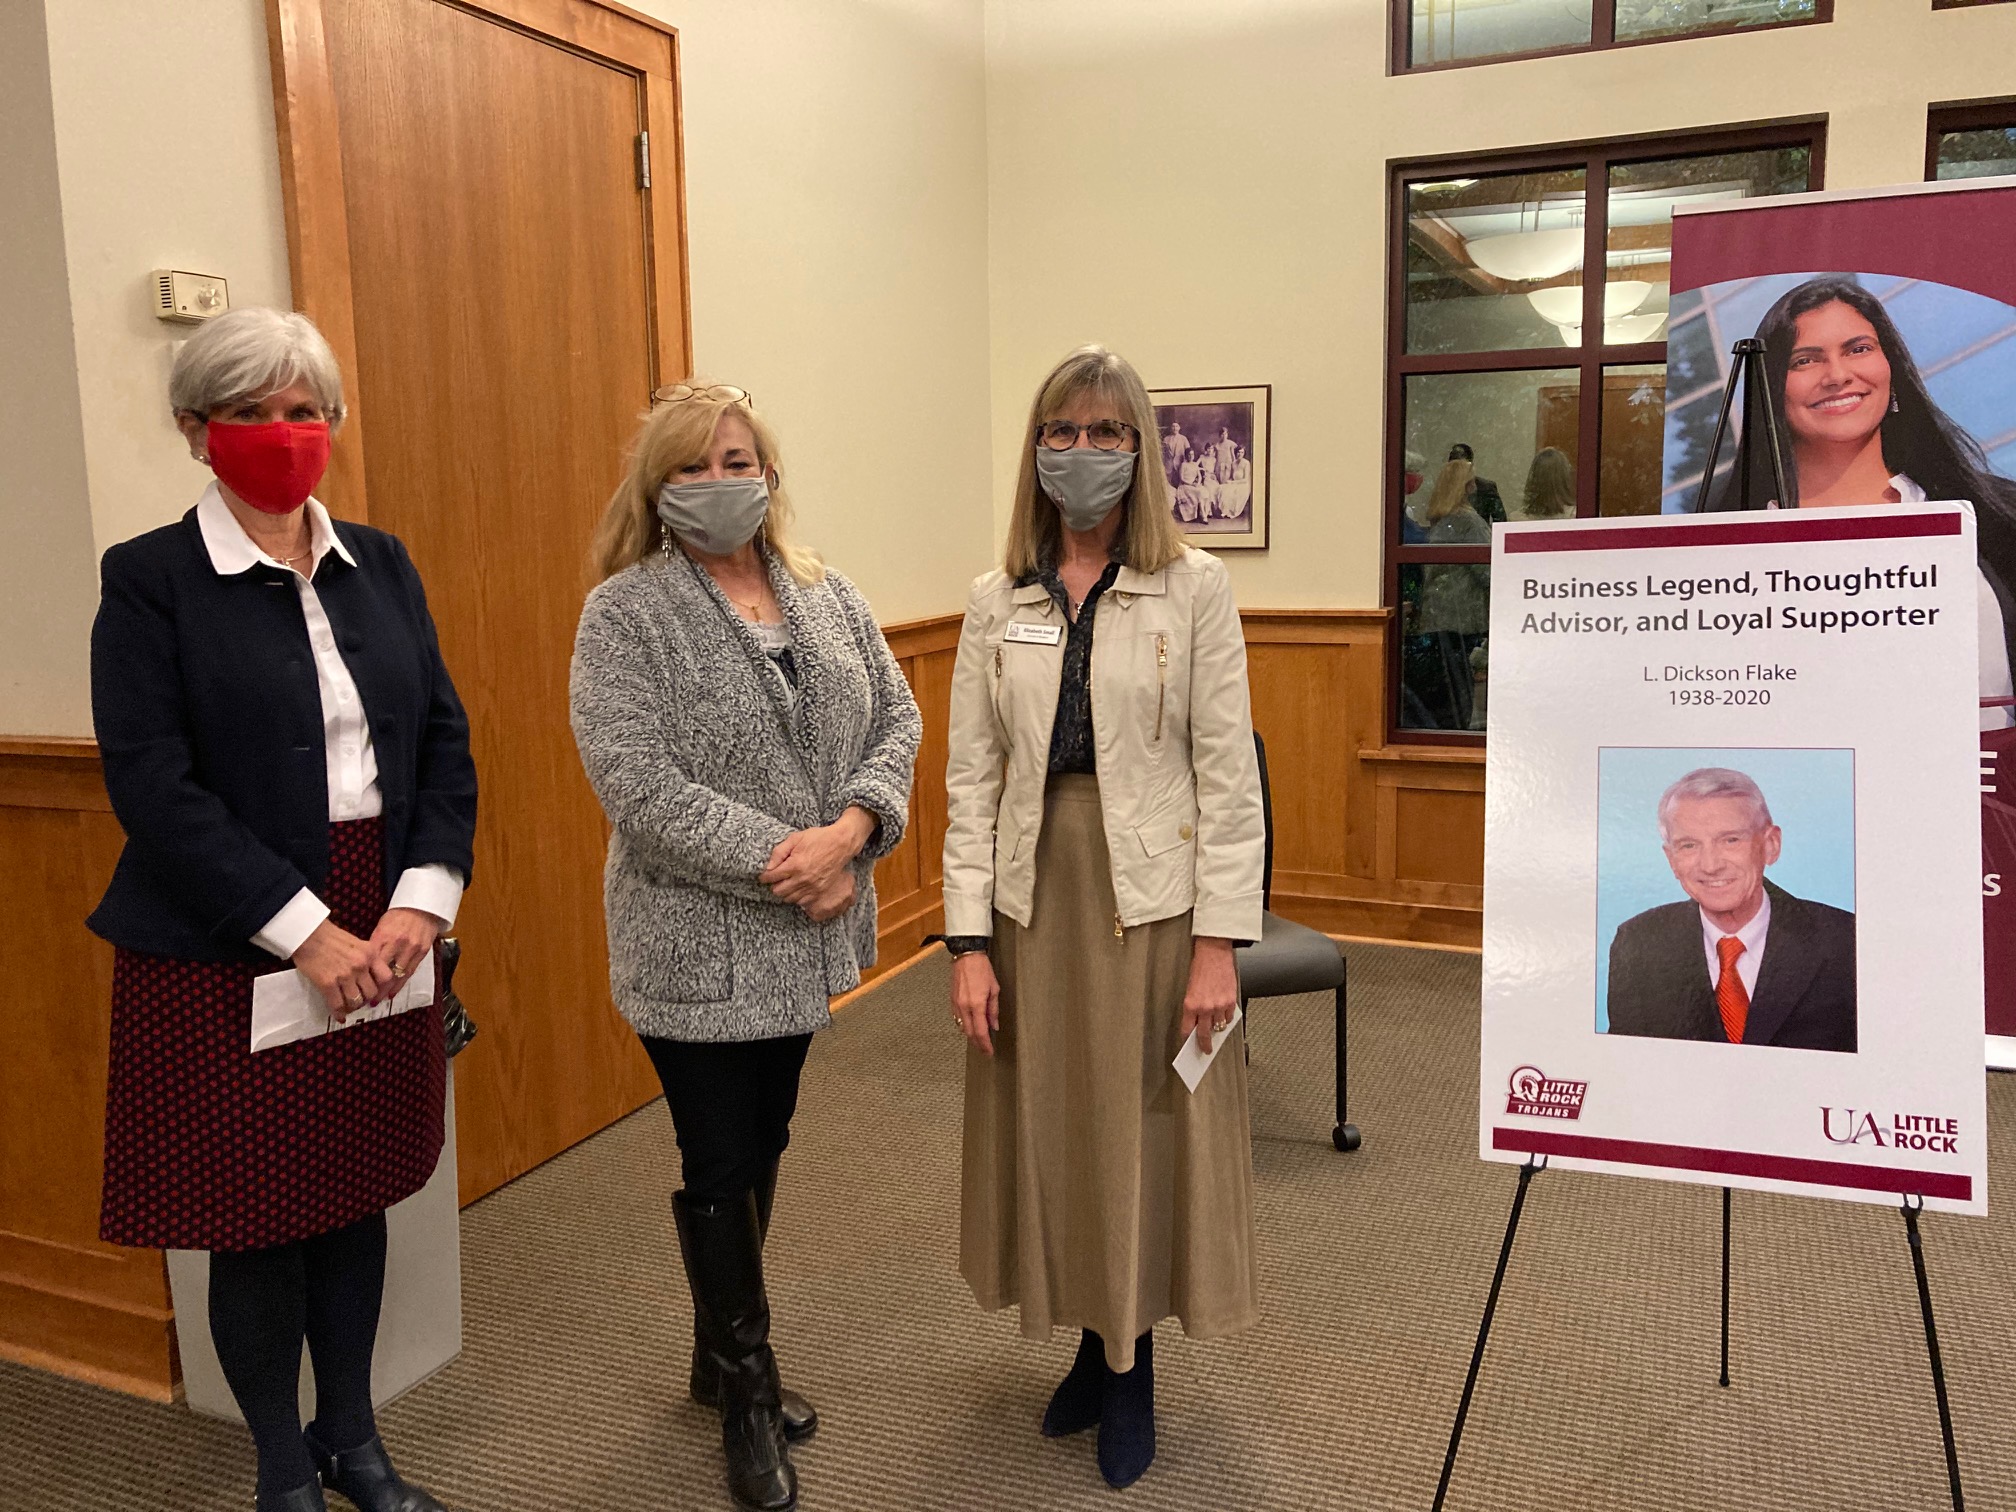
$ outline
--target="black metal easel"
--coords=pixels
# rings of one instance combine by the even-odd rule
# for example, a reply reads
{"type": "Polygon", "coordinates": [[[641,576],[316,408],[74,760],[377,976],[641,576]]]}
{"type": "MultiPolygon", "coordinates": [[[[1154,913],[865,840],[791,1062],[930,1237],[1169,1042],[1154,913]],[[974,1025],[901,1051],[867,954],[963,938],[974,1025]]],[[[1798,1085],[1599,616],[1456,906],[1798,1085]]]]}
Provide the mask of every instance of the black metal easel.
{"type": "MultiPolygon", "coordinates": [[[[1747,337],[1734,343],[1732,364],[1695,502],[1695,512],[1710,511],[1710,492],[1739,382],[1744,392],[1744,425],[1737,442],[1735,508],[1744,510],[1783,506],[1790,498],[1784,467],[1784,451],[1776,410],[1770,400],[1764,365],[1764,342],[1747,337]],[[1748,451],[1761,432],[1774,490],[1770,500],[1753,499],[1748,451]]],[[[1443,1510],[1529,1187],[1534,1176],[1547,1167],[1545,1156],[1531,1156],[1522,1164],[1501,1250],[1488,1293],[1431,1511],[1443,1510]]],[[[1930,1370],[1937,1402],[1953,1512],[1964,1512],[1965,1504],[1958,1455],[1918,1221],[1924,1202],[1919,1194],[1907,1194],[1902,1205],[1926,1337],[1930,1370]]],[[[1729,1387],[1729,1340],[1732,1191],[1722,1188],[1720,1387],[1729,1387]]]]}
{"type": "Polygon", "coordinates": [[[1790,498],[1784,471],[1784,450],[1776,408],[1770,399],[1764,362],[1765,342],[1755,337],[1738,340],[1732,348],[1733,361],[1694,504],[1694,513],[1708,512],[1711,507],[1710,493],[1717,464],[1727,432],[1730,411],[1740,382],[1744,395],[1744,418],[1736,455],[1737,509],[1786,507],[1790,498]],[[1763,433],[1774,491],[1770,500],[1753,500],[1748,452],[1756,435],[1763,433]]]}

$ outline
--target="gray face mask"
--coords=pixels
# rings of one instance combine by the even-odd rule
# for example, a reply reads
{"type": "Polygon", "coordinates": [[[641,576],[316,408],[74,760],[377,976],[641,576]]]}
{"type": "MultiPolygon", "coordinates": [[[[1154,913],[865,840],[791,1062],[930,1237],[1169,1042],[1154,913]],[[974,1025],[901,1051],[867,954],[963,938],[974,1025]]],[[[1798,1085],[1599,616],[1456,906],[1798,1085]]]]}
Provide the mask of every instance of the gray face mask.
{"type": "Polygon", "coordinates": [[[731,554],[757,535],[769,508],[769,489],[761,476],[678,483],[668,482],[661,486],[656,506],[659,517],[673,534],[699,551],[715,556],[731,554]]]}
{"type": "Polygon", "coordinates": [[[1036,472],[1043,491],[1055,504],[1066,528],[1080,532],[1095,529],[1117,505],[1133,483],[1137,453],[1080,448],[1058,451],[1039,446],[1036,450],[1036,472]]]}

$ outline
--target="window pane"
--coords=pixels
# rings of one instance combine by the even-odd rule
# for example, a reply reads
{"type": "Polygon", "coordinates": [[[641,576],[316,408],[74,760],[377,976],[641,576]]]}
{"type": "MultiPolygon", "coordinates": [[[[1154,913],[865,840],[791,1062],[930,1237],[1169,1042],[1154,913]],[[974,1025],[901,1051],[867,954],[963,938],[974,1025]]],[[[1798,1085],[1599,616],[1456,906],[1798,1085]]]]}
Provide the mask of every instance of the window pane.
{"type": "Polygon", "coordinates": [[[1606,247],[1605,344],[1616,345],[1664,340],[1670,289],[1671,225],[1674,207],[1803,191],[1810,186],[1810,148],[1799,146],[1618,164],[1609,169],[1606,247]]]}
{"type": "Polygon", "coordinates": [[[1415,66],[1590,44],[1593,0],[1412,0],[1411,64],[1415,66]]]}
{"type": "Polygon", "coordinates": [[[1579,323],[1586,201],[1584,169],[1574,168],[1527,174],[1504,174],[1412,182],[1407,185],[1406,350],[1409,354],[1437,354],[1563,346],[1580,338],[1563,334],[1562,316],[1579,323]]]}
{"type": "Polygon", "coordinates": [[[1530,487],[1541,509],[1560,510],[1562,473],[1568,477],[1566,513],[1573,514],[1573,482],[1579,423],[1579,374],[1574,368],[1540,371],[1410,376],[1405,391],[1406,484],[1418,477],[1420,483],[1405,496],[1401,524],[1401,544],[1488,545],[1490,524],[1525,516],[1530,487]],[[1468,450],[1468,460],[1451,453],[1468,450]]]}
{"type": "Polygon", "coordinates": [[[1481,731],[1485,728],[1485,690],[1489,612],[1490,567],[1481,563],[1405,564],[1400,571],[1401,699],[1399,725],[1413,729],[1481,731]]]}
{"type": "Polygon", "coordinates": [[[1935,178],[1939,181],[2016,174],[2016,125],[1946,132],[1939,135],[1935,178]]]}
{"type": "Polygon", "coordinates": [[[1622,41],[1736,27],[1766,25],[1812,19],[1816,12],[1815,0],[1617,0],[1616,38],[1622,41]]]}
{"type": "Polygon", "coordinates": [[[1600,513],[1606,516],[1657,514],[1661,510],[1666,364],[1613,365],[1604,369],[1601,427],[1600,513]]]}

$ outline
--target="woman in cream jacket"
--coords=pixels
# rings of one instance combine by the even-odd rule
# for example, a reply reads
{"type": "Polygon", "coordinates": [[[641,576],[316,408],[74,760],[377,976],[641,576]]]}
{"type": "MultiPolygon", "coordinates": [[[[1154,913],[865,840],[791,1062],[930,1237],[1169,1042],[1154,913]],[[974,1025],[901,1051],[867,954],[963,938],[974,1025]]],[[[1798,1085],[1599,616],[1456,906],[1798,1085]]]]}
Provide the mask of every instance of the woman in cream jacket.
{"type": "Polygon", "coordinates": [[[1156,434],[1153,409],[1137,374],[1123,359],[1093,346],[1073,353],[1044,380],[1033,404],[1004,567],[975,581],[953,678],[944,889],[954,1015],[968,1040],[961,1270],[985,1309],[1019,1303],[1024,1334],[1042,1338],[1055,1323],[1083,1329],[1078,1358],[1046,1410],[1042,1432],[1057,1437],[1098,1425],[1101,1472],[1116,1487],[1138,1480],[1154,1457],[1152,1326],[1172,1313],[1194,1337],[1230,1335],[1258,1317],[1245,1062],[1237,1030],[1193,1095],[1170,1064],[1193,1029],[1204,1049],[1227,1030],[1238,1001],[1234,946],[1261,934],[1264,829],[1241,630],[1224,564],[1180,543],[1162,469],[1140,441],[1156,434]]]}

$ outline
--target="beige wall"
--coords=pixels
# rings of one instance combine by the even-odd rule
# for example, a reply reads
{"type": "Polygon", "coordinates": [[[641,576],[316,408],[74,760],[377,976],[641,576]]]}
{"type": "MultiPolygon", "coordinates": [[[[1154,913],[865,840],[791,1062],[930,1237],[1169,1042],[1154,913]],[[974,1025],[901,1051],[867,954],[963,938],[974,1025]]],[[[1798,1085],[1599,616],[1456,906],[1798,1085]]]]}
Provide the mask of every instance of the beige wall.
{"type": "Polygon", "coordinates": [[[1387,78],[1387,0],[989,0],[990,270],[996,524],[1000,528],[1030,392],[1049,364],[1078,341],[1103,340],[1133,358],[1153,387],[1272,382],[1274,391],[1272,550],[1229,556],[1243,604],[1271,607],[1365,606],[1380,603],[1388,160],[1809,117],[1827,117],[1826,185],[1842,189],[1922,178],[1926,103],[2016,94],[2016,4],[1933,14],[1927,0],[1838,0],[1833,24],[1387,78]]]}
{"type": "Polygon", "coordinates": [[[0,208],[0,287],[8,290],[9,308],[0,367],[0,412],[8,416],[8,441],[0,447],[0,733],[82,734],[89,730],[86,657],[95,581],[78,388],[71,359],[71,318],[44,24],[40,5],[0,5],[0,208]]]}
{"type": "MultiPolygon", "coordinates": [[[[955,610],[988,554],[985,85],[980,0],[648,0],[639,7],[681,28],[696,362],[752,389],[780,427],[805,535],[863,587],[885,621],[955,610]]],[[[290,301],[263,0],[177,0],[175,26],[162,27],[159,0],[47,0],[46,70],[42,4],[8,5],[0,44],[0,109],[8,126],[0,201],[8,206],[0,264],[42,293],[32,319],[10,329],[6,384],[31,376],[37,404],[70,406],[23,435],[20,459],[0,457],[0,733],[89,733],[83,641],[95,603],[95,551],[180,516],[208,476],[189,459],[165,412],[165,380],[179,328],[156,321],[145,304],[148,271],[170,265],[227,276],[236,304],[290,301]]]]}
{"type": "Polygon", "coordinates": [[[958,610],[989,553],[985,82],[980,0],[630,0],[635,7],[681,28],[695,358],[702,372],[747,386],[779,428],[805,538],[863,588],[884,623],[958,610]]]}
{"type": "MultiPolygon", "coordinates": [[[[1362,606],[1380,601],[1386,163],[1389,159],[1827,115],[1827,184],[1840,188],[1918,178],[1926,102],[2016,93],[2016,5],[1932,14],[1925,0],[1839,0],[1834,24],[1388,79],[1384,0],[643,0],[682,31],[696,359],[705,372],[749,385],[780,425],[807,536],[864,586],[886,621],[952,610],[999,538],[1028,395],[1044,368],[1078,341],[1102,339],[1133,356],[1154,385],[1274,384],[1274,549],[1233,559],[1241,600],[1264,607],[1362,606]]],[[[161,29],[157,0],[7,6],[0,84],[10,147],[0,186],[42,212],[7,216],[0,259],[43,296],[9,335],[33,380],[10,412],[44,414],[0,465],[1,547],[0,634],[0,732],[85,732],[82,632],[93,606],[92,551],[178,516],[201,485],[160,403],[174,330],[145,313],[145,274],[166,263],[226,274],[238,302],[286,302],[288,292],[262,0],[177,0],[178,26],[161,29]],[[36,11],[47,16],[47,103],[37,87],[36,11]]]]}
{"type": "Polygon", "coordinates": [[[209,475],[190,459],[166,408],[166,385],[173,344],[188,332],[151,315],[146,288],[150,269],[172,267],[224,275],[236,304],[287,304],[290,298],[263,13],[259,0],[178,0],[176,25],[166,27],[153,0],[48,0],[47,19],[75,343],[76,382],[82,397],[92,528],[99,549],[179,517],[193,502],[209,475]]]}

